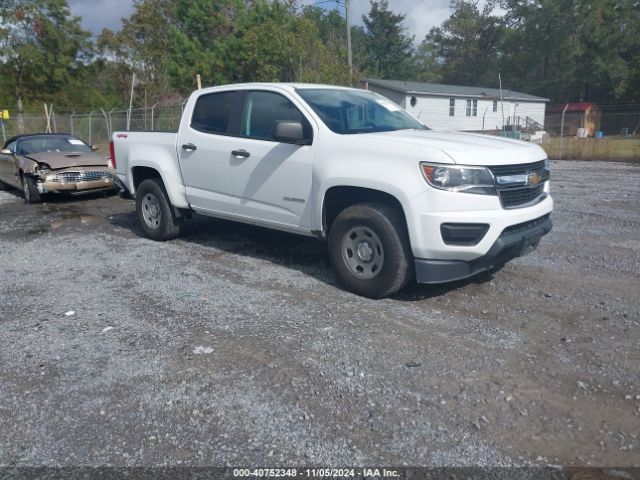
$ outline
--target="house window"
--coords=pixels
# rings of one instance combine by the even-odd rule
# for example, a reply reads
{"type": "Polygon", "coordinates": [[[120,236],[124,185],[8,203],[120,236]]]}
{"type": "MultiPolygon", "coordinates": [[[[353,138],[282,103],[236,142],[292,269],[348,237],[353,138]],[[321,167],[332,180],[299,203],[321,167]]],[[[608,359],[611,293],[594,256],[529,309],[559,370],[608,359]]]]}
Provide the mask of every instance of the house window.
{"type": "Polygon", "coordinates": [[[498,106],[498,102],[499,101],[495,100],[493,102],[493,111],[494,113],[497,112],[498,106]]]}
{"type": "Polygon", "coordinates": [[[450,98],[449,103],[449,116],[453,117],[454,115],[455,117],[455,100],[454,98],[450,98]]]}
{"type": "Polygon", "coordinates": [[[410,105],[413,107],[415,107],[417,103],[417,98],[414,96],[413,95],[410,99],[410,105]]]}
{"type": "Polygon", "coordinates": [[[468,117],[473,116],[477,116],[477,99],[467,99],[466,106],[466,116],[468,117]]]}

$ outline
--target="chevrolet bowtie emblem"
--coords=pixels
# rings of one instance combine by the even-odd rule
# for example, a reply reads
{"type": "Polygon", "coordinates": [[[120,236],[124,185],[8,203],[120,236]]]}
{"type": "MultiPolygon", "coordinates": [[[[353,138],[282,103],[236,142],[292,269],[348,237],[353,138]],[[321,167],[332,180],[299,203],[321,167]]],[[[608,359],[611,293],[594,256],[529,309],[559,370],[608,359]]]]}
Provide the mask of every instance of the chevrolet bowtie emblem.
{"type": "Polygon", "coordinates": [[[532,172],[528,174],[527,178],[527,182],[526,184],[530,186],[536,186],[541,183],[542,179],[541,175],[535,172],[532,172]]]}

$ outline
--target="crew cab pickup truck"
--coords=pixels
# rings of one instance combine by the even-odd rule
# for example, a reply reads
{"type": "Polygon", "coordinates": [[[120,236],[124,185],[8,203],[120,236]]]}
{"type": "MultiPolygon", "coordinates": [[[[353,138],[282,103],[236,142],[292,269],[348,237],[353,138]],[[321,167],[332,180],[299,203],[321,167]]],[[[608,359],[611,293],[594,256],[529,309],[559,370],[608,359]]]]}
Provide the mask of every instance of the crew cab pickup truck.
{"type": "Polygon", "coordinates": [[[327,240],[330,260],[340,281],[352,292],[376,299],[392,295],[413,279],[428,284],[459,280],[493,268],[536,248],[541,238],[550,231],[553,201],[549,193],[549,164],[544,151],[534,144],[487,135],[432,131],[398,106],[374,92],[333,86],[277,83],[228,85],[197,90],[188,99],[177,133],[143,132],[113,132],[111,155],[121,193],[135,196],[137,215],[144,234],[155,241],[176,238],[190,212],[238,221],[327,240]]]}

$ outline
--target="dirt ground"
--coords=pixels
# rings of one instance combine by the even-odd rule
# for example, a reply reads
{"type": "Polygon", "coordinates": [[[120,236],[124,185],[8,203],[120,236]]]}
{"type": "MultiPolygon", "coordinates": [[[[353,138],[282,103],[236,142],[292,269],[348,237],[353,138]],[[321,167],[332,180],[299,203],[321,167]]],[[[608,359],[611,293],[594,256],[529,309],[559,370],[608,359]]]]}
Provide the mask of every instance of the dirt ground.
{"type": "Polygon", "coordinates": [[[70,199],[52,199],[42,205],[25,205],[15,192],[0,192],[0,465],[320,465],[325,466],[370,465],[504,466],[553,465],[640,466],[640,167],[632,164],[553,162],[554,229],[531,255],[515,260],[501,270],[464,282],[435,287],[413,285],[395,298],[378,301],[358,297],[337,286],[323,242],[202,217],[192,219],[180,240],[157,244],[140,236],[132,201],[102,195],[70,199]]]}

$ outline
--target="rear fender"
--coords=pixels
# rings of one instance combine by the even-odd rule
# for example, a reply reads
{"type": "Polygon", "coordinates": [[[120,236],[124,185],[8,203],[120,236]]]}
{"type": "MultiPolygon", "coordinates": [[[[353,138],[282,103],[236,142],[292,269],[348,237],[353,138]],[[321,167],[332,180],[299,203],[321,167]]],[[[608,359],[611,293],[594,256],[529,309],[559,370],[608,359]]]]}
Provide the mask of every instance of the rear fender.
{"type": "Polygon", "coordinates": [[[162,180],[172,205],[178,208],[189,208],[189,204],[186,195],[181,174],[178,167],[177,160],[167,150],[149,145],[137,146],[133,144],[129,155],[129,163],[130,173],[127,177],[129,190],[135,197],[135,188],[133,172],[136,167],[146,167],[155,170],[159,175],[162,180]],[[152,160],[145,159],[150,157],[152,160]]]}

